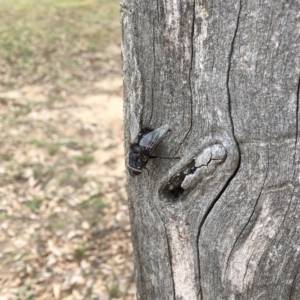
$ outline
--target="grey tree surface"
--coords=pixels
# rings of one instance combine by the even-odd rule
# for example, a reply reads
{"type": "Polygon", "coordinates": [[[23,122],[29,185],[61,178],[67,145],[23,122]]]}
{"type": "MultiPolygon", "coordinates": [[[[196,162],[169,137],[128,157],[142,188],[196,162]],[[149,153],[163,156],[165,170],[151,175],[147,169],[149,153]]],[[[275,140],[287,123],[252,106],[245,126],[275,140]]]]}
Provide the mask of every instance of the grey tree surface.
{"type": "Polygon", "coordinates": [[[155,128],[168,123],[172,130],[156,150],[156,155],[181,158],[172,160],[154,159],[148,163],[149,174],[145,171],[137,177],[128,177],[128,190],[138,299],[188,299],[300,299],[300,201],[299,96],[300,74],[300,1],[266,0],[241,1],[235,0],[212,1],[202,0],[121,0],[122,48],[124,79],[124,112],[126,155],[129,151],[130,119],[135,115],[142,126],[155,128]]]}

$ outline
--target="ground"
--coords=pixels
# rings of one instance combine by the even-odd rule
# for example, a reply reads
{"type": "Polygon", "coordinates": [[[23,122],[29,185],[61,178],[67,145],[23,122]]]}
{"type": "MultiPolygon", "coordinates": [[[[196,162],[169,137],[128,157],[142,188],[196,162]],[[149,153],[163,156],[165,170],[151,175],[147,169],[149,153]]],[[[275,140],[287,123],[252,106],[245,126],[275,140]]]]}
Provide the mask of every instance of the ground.
{"type": "Polygon", "coordinates": [[[126,192],[122,118],[122,90],[119,13],[118,1],[100,0],[89,1],[55,0],[50,1],[18,0],[13,5],[4,0],[0,0],[0,36],[2,43],[0,51],[0,254],[0,300],[63,299],[134,299],[133,266],[126,192]]]}

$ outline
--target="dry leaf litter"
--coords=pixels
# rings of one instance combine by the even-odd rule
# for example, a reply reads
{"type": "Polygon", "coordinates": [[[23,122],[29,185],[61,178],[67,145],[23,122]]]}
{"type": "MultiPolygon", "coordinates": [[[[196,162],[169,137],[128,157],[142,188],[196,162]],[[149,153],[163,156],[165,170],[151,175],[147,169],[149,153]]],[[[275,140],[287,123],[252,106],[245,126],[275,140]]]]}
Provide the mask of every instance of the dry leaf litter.
{"type": "MultiPolygon", "coordinates": [[[[96,299],[135,299],[135,288],[133,280],[133,264],[126,194],[122,118],[122,88],[119,33],[104,49],[89,50],[85,37],[97,32],[100,11],[92,8],[88,12],[88,21],[93,16],[96,25],[88,28],[78,39],[73,38],[74,44],[65,42],[68,36],[59,31],[52,41],[46,41],[50,34],[41,35],[51,24],[51,11],[43,16],[49,23],[35,36],[17,11],[6,12],[0,20],[0,29],[8,23],[27,30],[23,32],[27,39],[21,40],[22,46],[26,41],[35,52],[29,62],[13,49],[22,49],[15,37],[10,41],[12,49],[5,53],[5,48],[1,47],[0,66],[0,228],[0,300],[22,300],[63,299],[67,300],[96,299]],[[75,69],[63,64],[68,57],[76,59],[75,69]],[[69,48],[63,47],[70,44],[69,48]]],[[[55,22],[68,20],[72,26],[77,23],[84,10],[69,11],[60,9],[52,14],[55,22]]],[[[110,31],[115,28],[119,29],[118,1],[114,1],[116,14],[112,21],[108,21],[110,31]]],[[[53,25],[51,30],[55,33],[58,29],[53,25]]],[[[7,40],[14,35],[6,35],[7,40]]],[[[100,39],[96,35],[95,44],[100,39]]]]}

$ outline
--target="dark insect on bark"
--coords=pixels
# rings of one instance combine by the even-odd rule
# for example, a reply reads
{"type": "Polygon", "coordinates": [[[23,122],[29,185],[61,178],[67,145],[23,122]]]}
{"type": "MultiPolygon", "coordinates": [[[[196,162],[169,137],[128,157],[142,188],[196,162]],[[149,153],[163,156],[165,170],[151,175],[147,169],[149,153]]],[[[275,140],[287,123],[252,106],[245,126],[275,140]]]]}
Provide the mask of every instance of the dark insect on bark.
{"type": "Polygon", "coordinates": [[[136,176],[141,174],[143,168],[145,168],[148,162],[149,158],[156,158],[152,154],[157,146],[166,135],[169,130],[169,126],[167,125],[162,126],[154,130],[147,128],[143,129],[137,134],[139,126],[135,117],[135,115],[132,119],[130,131],[131,135],[130,149],[128,166],[127,167],[129,172],[131,176],[136,176]]]}

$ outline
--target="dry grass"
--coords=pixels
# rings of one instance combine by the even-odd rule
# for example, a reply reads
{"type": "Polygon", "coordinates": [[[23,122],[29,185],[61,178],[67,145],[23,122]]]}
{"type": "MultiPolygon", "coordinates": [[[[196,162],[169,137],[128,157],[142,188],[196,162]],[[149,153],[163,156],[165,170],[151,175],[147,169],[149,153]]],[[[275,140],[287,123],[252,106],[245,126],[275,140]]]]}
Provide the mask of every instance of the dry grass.
{"type": "Polygon", "coordinates": [[[0,300],[61,299],[134,299],[132,253],[125,186],[122,120],[122,84],[120,66],[120,49],[118,1],[82,1],[62,0],[40,1],[26,0],[8,1],[0,0],[0,71],[0,266],[0,300]]]}
{"type": "Polygon", "coordinates": [[[116,63],[119,59],[120,54],[119,45],[119,12],[118,1],[98,0],[83,1],[77,0],[47,0],[42,1],[32,0],[0,0],[0,38],[1,42],[0,53],[0,83],[9,87],[18,87],[24,84],[48,83],[57,88],[75,88],[79,85],[84,86],[84,82],[93,81],[109,72],[118,70],[116,63]]]}

